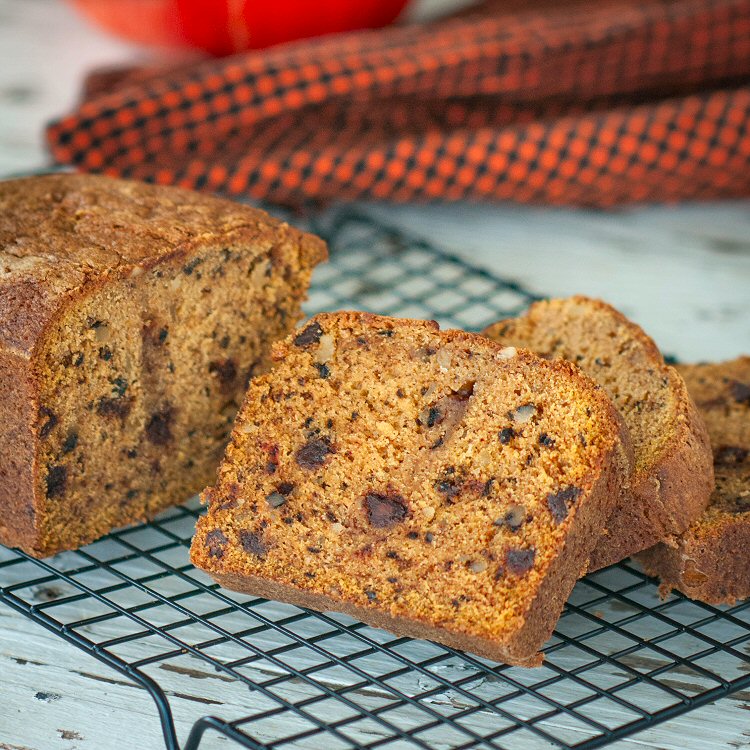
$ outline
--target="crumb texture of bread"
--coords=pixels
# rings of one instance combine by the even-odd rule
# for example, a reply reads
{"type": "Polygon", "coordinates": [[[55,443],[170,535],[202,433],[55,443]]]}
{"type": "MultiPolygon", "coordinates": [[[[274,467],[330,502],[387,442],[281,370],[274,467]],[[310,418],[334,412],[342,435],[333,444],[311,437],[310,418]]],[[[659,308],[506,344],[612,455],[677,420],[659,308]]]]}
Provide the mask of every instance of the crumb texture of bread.
{"type": "Polygon", "coordinates": [[[722,363],[677,366],[704,418],[713,446],[716,485],[709,507],[684,533],[667,543],[661,543],[637,556],[647,572],[662,579],[664,592],[676,588],[691,598],[714,604],[730,604],[750,596],[750,570],[747,557],[750,546],[750,357],[745,356],[722,363]]]}
{"type": "Polygon", "coordinates": [[[607,531],[592,554],[588,570],[593,571],[614,563],[684,531],[706,508],[713,486],[713,475],[710,444],[704,423],[689,394],[683,380],[673,367],[667,365],[652,339],[637,325],[605,302],[581,296],[537,302],[522,316],[497,322],[485,330],[484,335],[501,343],[529,348],[547,359],[565,359],[575,364],[606,390],[629,430],[635,453],[635,466],[630,481],[630,491],[607,523],[607,531]]]}
{"type": "Polygon", "coordinates": [[[40,556],[80,546],[121,525],[149,518],[168,506],[185,500],[211,481],[249,378],[269,366],[272,343],[288,334],[299,320],[313,265],[326,256],[323,241],[301,233],[255,209],[182,190],[85,175],[52,175],[0,183],[0,542],[40,556]]]}
{"type": "Polygon", "coordinates": [[[631,468],[627,433],[605,393],[567,362],[546,362],[530,352],[504,348],[475,334],[440,330],[434,322],[401,320],[362,313],[319,314],[275,349],[275,368],[251,382],[215,485],[204,492],[209,512],[199,520],[191,551],[192,561],[229,588],[317,609],[342,611],[398,634],[427,638],[507,663],[539,665],[539,649],[548,638],[631,468]]]}

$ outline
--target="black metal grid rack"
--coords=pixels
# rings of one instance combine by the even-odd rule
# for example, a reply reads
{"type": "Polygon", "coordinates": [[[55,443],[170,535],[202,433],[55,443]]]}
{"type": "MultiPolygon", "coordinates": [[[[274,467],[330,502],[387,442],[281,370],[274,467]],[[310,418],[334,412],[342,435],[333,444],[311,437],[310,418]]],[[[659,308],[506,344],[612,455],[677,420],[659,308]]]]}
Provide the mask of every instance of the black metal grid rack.
{"type": "MultiPolygon", "coordinates": [[[[193,664],[222,676],[222,691],[243,690],[243,715],[198,718],[182,748],[195,750],[222,735],[246,748],[389,748],[597,748],[750,685],[750,601],[730,608],[714,608],[676,595],[660,602],[655,584],[636,567],[625,563],[588,576],[577,585],[546,651],[545,666],[531,670],[500,665],[427,642],[398,638],[340,615],[318,613],[221,590],[188,562],[188,547],[199,508],[195,501],[171,510],[149,524],[121,530],[81,550],[39,561],[0,547],[0,600],[145,688],[155,700],[168,750],[180,748],[167,692],[160,683],[165,665],[193,664]]],[[[435,317],[444,325],[476,329],[496,318],[521,311],[534,297],[528,292],[349,209],[318,229],[331,241],[332,261],[317,271],[307,311],[353,307],[408,317],[435,317]]]]}

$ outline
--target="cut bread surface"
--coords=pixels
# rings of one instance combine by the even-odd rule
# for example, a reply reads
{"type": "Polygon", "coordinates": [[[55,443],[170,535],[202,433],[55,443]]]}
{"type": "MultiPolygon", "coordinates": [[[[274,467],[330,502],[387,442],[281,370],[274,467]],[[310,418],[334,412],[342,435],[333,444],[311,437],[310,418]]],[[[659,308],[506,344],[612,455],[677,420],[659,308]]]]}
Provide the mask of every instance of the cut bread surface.
{"type": "Polygon", "coordinates": [[[679,370],[705,420],[713,447],[716,486],[707,509],[684,533],[666,543],[660,543],[637,557],[650,574],[661,577],[665,591],[674,587],[692,598],[715,604],[731,604],[750,595],[750,571],[747,564],[747,551],[750,546],[750,357],[746,356],[726,362],[713,364],[679,365],[679,370]]]}
{"type": "Polygon", "coordinates": [[[635,460],[629,494],[607,522],[607,531],[592,554],[588,570],[595,570],[607,566],[685,530],[707,505],[714,484],[710,447],[705,427],[680,375],[666,363],[652,339],[638,326],[609,305],[599,300],[577,296],[534,303],[522,317],[498,322],[485,330],[483,334],[500,343],[526,347],[549,359],[563,359],[574,363],[604,388],[622,416],[632,438],[635,460]]]}
{"type": "Polygon", "coordinates": [[[89,176],[59,175],[0,183],[0,391],[0,471],[0,541],[40,557],[85,544],[120,525],[147,518],[199,491],[213,476],[250,376],[268,367],[272,342],[287,335],[298,319],[313,265],[325,255],[323,245],[252,209],[183,191],[89,176]]]}
{"type": "Polygon", "coordinates": [[[204,493],[209,512],[199,521],[191,552],[193,561],[227,587],[314,608],[340,610],[400,634],[428,638],[514,664],[538,664],[538,651],[549,635],[630,469],[627,440],[619,418],[603,392],[568,363],[543,361],[529,352],[499,346],[477,335],[439,330],[435,322],[399,320],[361,313],[320,314],[275,349],[276,368],[252,381],[215,484],[204,493]]]}

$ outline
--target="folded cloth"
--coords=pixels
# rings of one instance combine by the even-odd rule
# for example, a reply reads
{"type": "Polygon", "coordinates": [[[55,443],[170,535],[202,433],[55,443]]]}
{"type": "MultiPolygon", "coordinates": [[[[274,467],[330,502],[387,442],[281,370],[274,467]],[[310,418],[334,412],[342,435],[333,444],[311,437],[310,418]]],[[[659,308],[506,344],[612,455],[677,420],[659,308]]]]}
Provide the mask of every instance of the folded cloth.
{"type": "Polygon", "coordinates": [[[78,110],[50,125],[46,135],[55,160],[81,169],[244,196],[297,207],[343,199],[374,199],[396,201],[473,200],[605,206],[638,202],[750,195],[750,0],[538,0],[534,3],[492,0],[468,12],[436,22],[331,36],[160,71],[144,71],[92,81],[78,110]]]}

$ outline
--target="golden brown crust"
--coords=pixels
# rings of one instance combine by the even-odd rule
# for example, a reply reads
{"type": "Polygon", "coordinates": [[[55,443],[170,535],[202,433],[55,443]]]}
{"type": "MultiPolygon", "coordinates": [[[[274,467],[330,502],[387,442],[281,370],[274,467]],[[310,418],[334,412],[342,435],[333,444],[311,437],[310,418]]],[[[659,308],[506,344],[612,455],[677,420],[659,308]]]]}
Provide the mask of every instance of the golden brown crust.
{"type": "Polygon", "coordinates": [[[228,587],[315,608],[340,610],[400,634],[424,637],[512,664],[539,665],[538,650],[549,635],[631,468],[632,454],[622,422],[604,392],[567,361],[544,362],[529,351],[506,349],[472,333],[439,330],[434,322],[397,320],[368,314],[348,312],[315,316],[299,333],[274,347],[278,369],[252,382],[216,485],[205,492],[210,512],[199,521],[191,549],[192,561],[228,587]],[[576,503],[569,513],[557,505],[560,489],[576,503]],[[530,550],[534,553],[515,570],[510,561],[530,550]]]}
{"type": "Polygon", "coordinates": [[[731,604],[750,595],[750,571],[747,565],[747,549],[750,544],[750,357],[745,356],[724,363],[679,366],[688,388],[704,417],[713,446],[716,484],[709,507],[681,534],[655,546],[637,556],[647,573],[660,577],[665,591],[675,587],[692,598],[715,604],[731,604]]]}
{"type": "Polygon", "coordinates": [[[287,334],[298,318],[312,267],[326,256],[325,243],[249,207],[187,191],[95,176],[61,174],[0,182],[0,507],[0,542],[42,556],[85,544],[118,525],[147,518],[200,489],[210,477],[227,434],[226,425],[238,403],[247,370],[266,367],[271,340],[287,334]],[[211,404],[211,424],[190,425],[187,410],[165,402],[163,383],[168,378],[187,405],[183,384],[197,374],[206,393],[194,399],[205,412],[211,404]],[[106,342],[91,329],[100,323],[96,299],[114,299],[107,311],[119,321],[106,342]],[[181,454],[191,446],[182,441],[165,451],[159,442],[184,438],[180,431],[194,434],[199,426],[206,433],[195,460],[181,454]],[[236,281],[234,317],[227,316],[225,271],[236,281]],[[85,365],[70,364],[74,340],[89,347],[85,365]],[[147,426],[153,418],[171,421],[149,445],[147,426]],[[105,459],[96,450],[116,451],[117,477],[109,477],[105,459]],[[222,331],[226,344],[215,333],[231,320],[252,326],[253,331],[222,331]],[[145,447],[116,445],[117,435],[139,436],[145,447]],[[212,263],[205,280],[189,266],[193,263],[212,263]],[[112,403],[112,388],[130,389],[121,404],[112,403]],[[143,480],[137,489],[123,479],[130,470],[143,480]],[[92,325],[79,319],[85,309],[94,316],[92,325]],[[52,405],[65,400],[65,415],[52,405]],[[72,501],[73,492],[82,492],[81,504],[72,501]],[[193,290],[187,304],[181,289],[193,290]],[[93,499],[90,485],[101,482],[93,499]],[[189,312],[196,305],[206,313],[189,312]],[[93,469],[101,463],[101,477],[93,469]]]}
{"type": "Polygon", "coordinates": [[[549,356],[576,359],[584,370],[607,389],[635,437],[636,465],[631,480],[630,495],[608,520],[606,533],[592,554],[588,570],[595,570],[610,565],[667,537],[681,533],[705,508],[713,486],[713,471],[707,431],[679,373],[665,363],[653,340],[638,326],[604,301],[579,296],[537,303],[522,317],[494,323],[483,332],[492,339],[527,346],[549,356]],[[634,398],[643,398],[646,409],[651,406],[647,396],[636,396],[644,391],[649,393],[654,407],[652,424],[642,429],[643,414],[631,410],[634,398]],[[629,394],[621,385],[636,373],[641,380],[629,394]],[[621,377],[620,383],[612,376],[613,371],[621,377]],[[643,437],[636,436],[640,428],[646,433],[643,437]]]}

